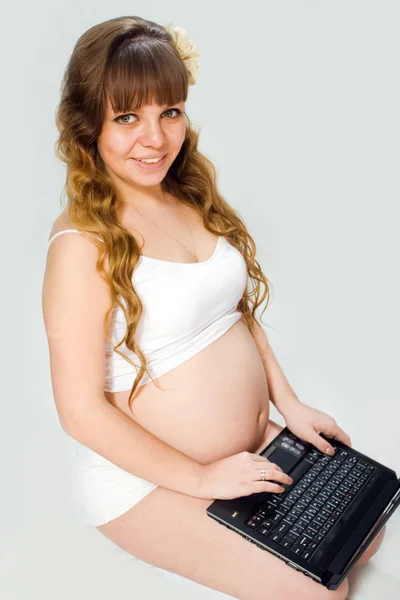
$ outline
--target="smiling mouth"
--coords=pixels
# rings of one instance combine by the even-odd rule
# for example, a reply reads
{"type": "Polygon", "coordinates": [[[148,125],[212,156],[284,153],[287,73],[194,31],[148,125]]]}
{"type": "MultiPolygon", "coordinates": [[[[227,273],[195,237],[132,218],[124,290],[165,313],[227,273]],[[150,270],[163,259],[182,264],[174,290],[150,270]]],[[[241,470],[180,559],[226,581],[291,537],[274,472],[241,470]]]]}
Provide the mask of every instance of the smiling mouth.
{"type": "Polygon", "coordinates": [[[167,153],[160,159],[144,160],[140,160],[133,158],[134,161],[138,163],[138,167],[145,172],[159,171],[164,168],[167,162],[167,153]]]}
{"type": "Polygon", "coordinates": [[[147,164],[156,164],[162,160],[164,157],[165,159],[166,154],[160,157],[159,157],[144,159],[140,159],[134,158],[137,162],[141,162],[147,164]]]}

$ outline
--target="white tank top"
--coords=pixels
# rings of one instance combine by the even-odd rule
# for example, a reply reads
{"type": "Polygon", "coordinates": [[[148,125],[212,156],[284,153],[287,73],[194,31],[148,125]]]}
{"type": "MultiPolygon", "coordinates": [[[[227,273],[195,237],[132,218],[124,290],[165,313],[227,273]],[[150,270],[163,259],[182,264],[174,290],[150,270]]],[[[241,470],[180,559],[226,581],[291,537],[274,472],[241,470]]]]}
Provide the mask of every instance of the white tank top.
{"type": "MultiPolygon", "coordinates": [[[[242,254],[223,237],[219,236],[215,250],[208,260],[196,263],[181,263],[141,256],[133,274],[132,283],[143,304],[143,310],[136,332],[135,340],[146,356],[148,369],[154,379],[170,371],[190,358],[220,337],[241,318],[242,313],[236,309],[245,291],[248,277],[246,264],[242,254]]],[[[137,371],[133,366],[117,354],[106,339],[105,344],[106,368],[104,391],[117,391],[130,390],[140,367],[139,357],[123,344],[118,349],[130,358],[137,367],[137,371]]],[[[110,331],[112,342],[117,345],[126,332],[126,323],[122,310],[116,305],[111,316],[110,331]]],[[[48,245],[59,235],[69,232],[82,233],[76,229],[66,229],[56,234],[49,240],[48,245]]],[[[146,372],[138,386],[144,385],[151,381],[146,372]]],[[[121,302],[126,306],[124,299],[120,297],[121,302]]]]}

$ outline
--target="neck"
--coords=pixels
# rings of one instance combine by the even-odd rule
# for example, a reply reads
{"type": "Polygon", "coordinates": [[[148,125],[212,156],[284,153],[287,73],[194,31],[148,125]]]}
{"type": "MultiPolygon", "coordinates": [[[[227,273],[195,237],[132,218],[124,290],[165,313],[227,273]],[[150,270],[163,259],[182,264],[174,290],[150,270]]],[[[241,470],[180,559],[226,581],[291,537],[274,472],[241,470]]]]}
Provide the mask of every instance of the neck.
{"type": "Polygon", "coordinates": [[[127,205],[133,206],[139,209],[148,207],[153,208],[163,207],[172,204],[172,199],[170,195],[160,189],[156,192],[151,193],[133,193],[120,195],[120,201],[127,205]]]}

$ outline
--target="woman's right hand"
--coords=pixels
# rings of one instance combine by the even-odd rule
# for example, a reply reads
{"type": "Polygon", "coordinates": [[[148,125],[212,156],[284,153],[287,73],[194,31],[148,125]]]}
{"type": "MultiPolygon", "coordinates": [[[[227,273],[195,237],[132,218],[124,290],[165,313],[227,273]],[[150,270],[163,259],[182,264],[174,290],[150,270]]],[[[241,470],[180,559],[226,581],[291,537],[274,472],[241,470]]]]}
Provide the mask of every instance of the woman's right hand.
{"type": "Polygon", "coordinates": [[[286,489],[275,482],[290,485],[292,480],[280,467],[259,454],[244,451],[237,454],[230,456],[209,464],[203,465],[203,475],[201,483],[200,497],[208,499],[233,499],[259,492],[281,493],[286,489]],[[265,469],[265,481],[260,480],[261,474],[260,469],[265,469]]]}

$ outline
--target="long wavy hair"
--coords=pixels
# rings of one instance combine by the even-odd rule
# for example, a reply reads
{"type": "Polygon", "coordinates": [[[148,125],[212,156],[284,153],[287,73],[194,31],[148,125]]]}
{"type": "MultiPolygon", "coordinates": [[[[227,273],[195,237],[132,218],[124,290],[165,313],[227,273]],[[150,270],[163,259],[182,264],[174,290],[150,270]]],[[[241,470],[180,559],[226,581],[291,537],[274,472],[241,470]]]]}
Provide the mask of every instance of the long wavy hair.
{"type": "MultiPolygon", "coordinates": [[[[135,16],[123,16],[94,25],[78,39],[64,73],[61,85],[61,99],[56,110],[56,124],[59,134],[55,147],[56,156],[66,165],[66,182],[63,189],[67,196],[67,211],[71,224],[98,246],[96,269],[110,287],[112,302],[104,318],[105,334],[114,351],[138,369],[128,357],[117,348],[123,344],[138,356],[141,365],[129,395],[128,404],[133,414],[131,400],[145,372],[156,385],[147,368],[146,357],[135,341],[135,334],[143,309],[142,303],[133,286],[132,276],[140,258],[140,249],[135,239],[117,219],[118,198],[97,148],[97,140],[101,132],[106,113],[106,105],[109,98],[115,112],[126,112],[154,102],[170,106],[188,99],[188,73],[167,29],[157,23],[135,16]],[[109,330],[113,310],[117,305],[122,309],[126,323],[126,334],[116,346],[112,341],[109,330]],[[101,236],[103,243],[94,237],[101,236]]],[[[198,149],[199,133],[193,129],[185,112],[187,125],[185,138],[179,153],[161,183],[162,189],[188,205],[202,216],[204,227],[212,233],[224,236],[242,254],[247,266],[248,280],[245,292],[236,309],[245,316],[249,331],[254,336],[254,322],[258,322],[255,311],[267,297],[265,312],[270,299],[269,285],[255,257],[256,246],[239,214],[222,197],[217,188],[215,166],[198,149]]]]}

